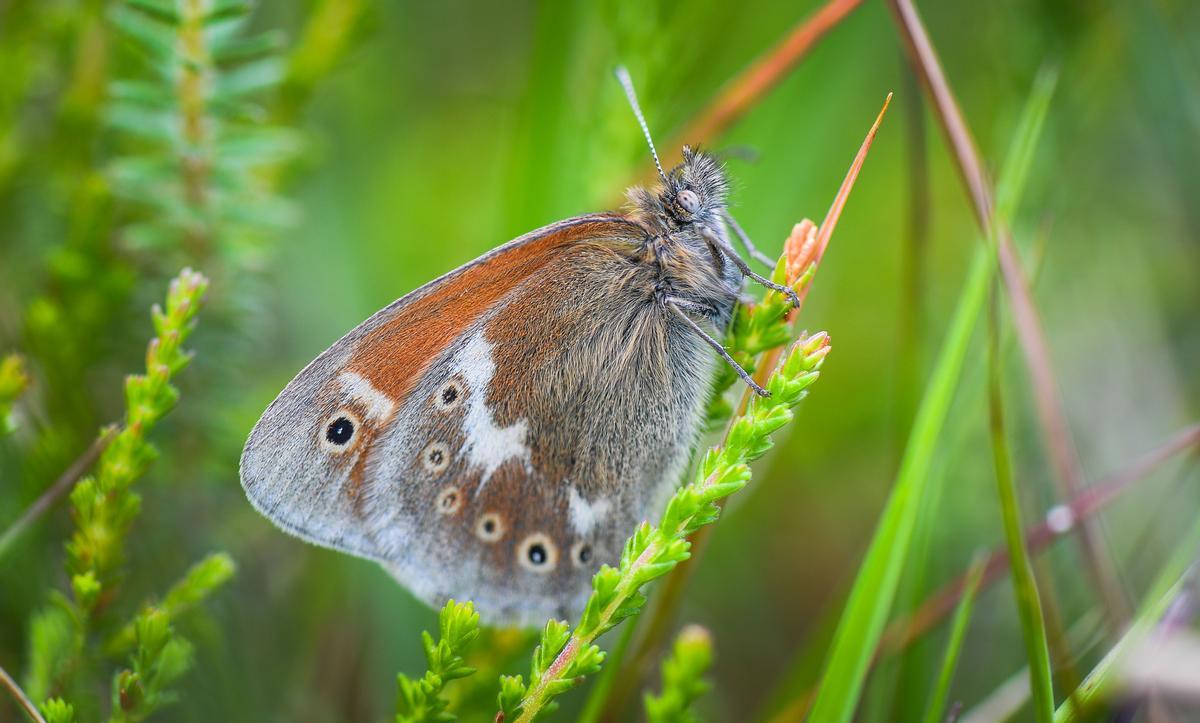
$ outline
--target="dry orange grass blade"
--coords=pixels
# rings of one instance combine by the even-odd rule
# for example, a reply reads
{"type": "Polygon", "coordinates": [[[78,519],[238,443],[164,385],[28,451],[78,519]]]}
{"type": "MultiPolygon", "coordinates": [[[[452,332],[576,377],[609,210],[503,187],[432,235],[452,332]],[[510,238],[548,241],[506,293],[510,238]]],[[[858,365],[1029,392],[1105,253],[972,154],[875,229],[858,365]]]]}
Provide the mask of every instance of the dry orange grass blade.
{"type": "Polygon", "coordinates": [[[678,154],[677,149],[688,143],[708,142],[720,136],[749,111],[795,67],[819,41],[861,4],[863,0],[830,0],[813,14],[799,22],[782,41],[729,82],[713,102],[678,133],[667,147],[670,153],[678,154]]]}
{"type": "MultiPolygon", "coordinates": [[[[993,194],[977,149],[924,26],[911,0],[888,0],[912,63],[928,95],[936,116],[946,135],[972,201],[976,216],[985,237],[994,233],[1000,271],[1012,313],[1012,319],[1032,382],[1034,400],[1062,499],[1073,499],[1084,489],[1085,478],[1064,412],[1043,329],[1008,228],[993,222],[993,194]]],[[[1103,553],[1103,541],[1091,520],[1080,526],[1080,540],[1090,575],[1104,605],[1110,631],[1117,631],[1130,612],[1129,602],[1120,586],[1112,560],[1103,553]]]]}

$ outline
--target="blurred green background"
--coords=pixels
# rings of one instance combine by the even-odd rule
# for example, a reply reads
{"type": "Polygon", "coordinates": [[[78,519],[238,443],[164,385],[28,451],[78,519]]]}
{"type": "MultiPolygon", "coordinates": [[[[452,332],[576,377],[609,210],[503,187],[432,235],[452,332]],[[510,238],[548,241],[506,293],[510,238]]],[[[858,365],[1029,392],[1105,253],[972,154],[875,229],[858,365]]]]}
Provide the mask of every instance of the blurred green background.
{"type": "MultiPolygon", "coordinates": [[[[112,163],[137,147],[105,123],[105,89],[113,78],[144,74],[106,20],[103,2],[0,2],[0,350],[28,353],[35,380],[14,433],[0,441],[0,527],[16,517],[121,409],[121,375],[138,368],[150,329],[147,310],[180,264],[189,263],[215,277],[210,303],[191,342],[197,361],[180,377],[181,403],[153,437],[163,453],[142,484],[144,510],[131,539],[127,600],[154,595],[209,549],[227,549],[240,566],[234,582],[179,626],[196,645],[197,662],[160,720],[382,720],[393,712],[396,672],[423,669],[418,635],[435,617],[373,564],[308,546],[274,529],[245,502],[236,473],[241,445],[260,412],[297,370],[346,331],[389,301],[510,238],[563,217],[603,209],[650,164],[640,134],[611,71],[618,62],[630,67],[655,139],[664,144],[734,76],[819,5],[769,2],[259,2],[252,28],[282,31],[289,72],[279,89],[259,96],[262,121],[297,132],[302,151],[267,174],[295,221],[257,238],[254,253],[203,254],[132,243],[123,229],[142,212],[110,187],[112,163]]],[[[820,220],[886,93],[896,96],[816,279],[801,325],[831,332],[834,349],[797,422],[727,510],[689,590],[680,618],[710,627],[716,642],[715,688],[700,708],[715,720],[751,720],[781,689],[795,694],[809,687],[890,485],[916,403],[979,236],[967,196],[907,63],[887,7],[868,0],[712,148],[752,150],[754,159],[730,158],[734,214],[771,255],[801,217],[820,220]]],[[[1200,4],[1187,0],[970,3],[926,0],[919,6],[984,157],[997,170],[1037,71],[1046,63],[1059,67],[1059,84],[1014,229],[1031,273],[1069,421],[1090,479],[1114,472],[1198,416],[1200,397],[1200,4]]],[[[906,573],[897,609],[905,610],[1003,540],[986,433],[982,336],[979,332],[934,464],[947,483],[906,573]]],[[[1125,589],[1136,600],[1200,507],[1196,466],[1181,458],[1161,469],[1101,517],[1125,589]]],[[[65,583],[61,545],[72,523],[61,505],[0,558],[0,665],[17,672],[25,665],[29,616],[65,583]]],[[[1005,582],[982,594],[951,695],[971,707],[1025,664],[1010,590],[1005,582]]],[[[1011,352],[1008,391],[1016,475],[1030,525],[1058,500],[1020,354],[1011,352]]],[[[875,674],[860,716],[867,720],[912,719],[922,711],[945,638],[942,628],[875,674]]],[[[1052,600],[1066,626],[1098,607],[1075,544],[1066,539],[1045,556],[1052,600]]],[[[1077,645],[1082,672],[1095,662],[1095,649],[1077,645]]],[[[564,720],[582,696],[564,698],[564,720]]],[[[18,715],[0,701],[0,721],[18,715]]]]}

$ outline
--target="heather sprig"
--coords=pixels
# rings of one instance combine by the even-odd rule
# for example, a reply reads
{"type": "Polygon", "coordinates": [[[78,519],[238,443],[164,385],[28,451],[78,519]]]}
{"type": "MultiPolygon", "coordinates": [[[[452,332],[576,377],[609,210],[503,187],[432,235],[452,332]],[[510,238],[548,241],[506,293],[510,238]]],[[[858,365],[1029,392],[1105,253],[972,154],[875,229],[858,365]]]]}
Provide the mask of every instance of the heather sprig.
{"type": "Polygon", "coordinates": [[[101,593],[112,586],[123,559],[124,539],[141,506],[140,496],[130,488],[157,454],[145,438],[160,419],[176,404],[179,394],[170,382],[191,360],[192,354],[181,347],[195,327],[195,320],[209,281],[201,274],[185,268],[170,285],[165,310],[155,304],[152,313],[156,335],[147,346],[145,374],[128,376],[125,383],[126,413],[120,430],[100,456],[95,474],[80,481],[70,495],[76,529],[67,545],[68,565],[75,602],[82,617],[90,615],[101,600],[101,593]]]}
{"type": "Polygon", "coordinates": [[[546,625],[535,653],[530,679],[526,685],[519,677],[503,677],[498,702],[504,720],[533,721],[551,709],[553,699],[581,683],[584,677],[599,670],[605,655],[593,641],[623,620],[640,612],[647,599],[641,589],[649,582],[664,575],[690,556],[690,533],[717,520],[721,511],[717,503],[746,485],[750,478],[749,464],[772,447],[771,435],[793,419],[792,407],[806,396],[808,387],[818,378],[820,367],[830,348],[828,335],[823,332],[803,338],[791,346],[765,386],[772,395],[752,398],[744,413],[730,425],[723,444],[706,452],[694,481],[680,488],[668,503],[657,526],[644,523],[626,543],[618,567],[603,566],[593,578],[593,589],[578,625],[572,632],[567,623],[553,620],[546,625]]]}
{"type": "MultiPolygon", "coordinates": [[[[204,276],[185,268],[169,286],[165,307],[154,306],[152,313],[155,335],[147,346],[145,374],[128,376],[125,383],[126,412],[123,421],[98,460],[94,474],[79,481],[70,496],[76,528],[67,545],[71,597],[54,592],[50,604],[32,618],[27,690],[35,700],[72,692],[71,681],[89,657],[95,617],[115,600],[123,563],[128,532],[141,507],[141,497],[131,488],[157,454],[146,438],[158,422],[175,405],[179,394],[170,381],[190,362],[191,354],[182,347],[192,330],[209,282],[204,276]]],[[[197,564],[157,605],[148,606],[106,646],[113,655],[135,647],[131,668],[114,676],[112,720],[140,720],[171,698],[165,687],[187,668],[189,644],[176,636],[170,622],[179,614],[203,599],[232,576],[234,565],[229,557],[218,553],[197,564]]],[[[76,714],[75,705],[49,699],[43,706],[48,719],[71,720],[76,714]]]]}
{"type": "Polygon", "coordinates": [[[252,3],[236,0],[215,3],[198,0],[123,0],[108,13],[113,26],[134,48],[147,71],[117,80],[109,87],[108,122],[135,146],[111,165],[111,178],[118,194],[149,211],[145,218],[125,228],[122,235],[130,246],[163,252],[184,250],[189,258],[205,258],[214,251],[235,268],[256,264],[270,232],[290,222],[293,214],[289,205],[273,194],[260,172],[293,156],[299,146],[294,132],[262,124],[265,111],[254,103],[255,97],[278,86],[285,74],[285,63],[277,54],[283,43],[280,32],[244,34],[252,3]]]}
{"type": "Polygon", "coordinates": [[[689,625],[682,630],[676,638],[669,656],[662,664],[662,692],[657,696],[647,693],[644,698],[647,723],[695,723],[699,719],[689,710],[692,703],[707,692],[711,685],[703,678],[711,666],[713,658],[712,636],[707,629],[697,625],[689,625]]]}
{"type": "Polygon", "coordinates": [[[439,637],[437,641],[426,631],[421,632],[428,668],[423,677],[413,680],[403,674],[397,675],[398,690],[396,723],[439,723],[456,720],[455,716],[445,711],[450,702],[441,695],[447,682],[475,674],[475,669],[465,665],[464,653],[479,634],[479,616],[471,602],[459,603],[451,599],[439,612],[439,637]]]}

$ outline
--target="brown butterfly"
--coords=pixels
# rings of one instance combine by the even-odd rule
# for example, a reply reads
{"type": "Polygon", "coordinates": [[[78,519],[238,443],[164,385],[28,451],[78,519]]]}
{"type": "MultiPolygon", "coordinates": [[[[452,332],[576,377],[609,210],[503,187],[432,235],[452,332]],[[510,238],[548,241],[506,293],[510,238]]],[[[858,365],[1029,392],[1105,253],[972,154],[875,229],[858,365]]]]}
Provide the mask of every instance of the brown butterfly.
{"type": "Polygon", "coordinates": [[[619,77],[651,149],[660,181],[654,189],[631,188],[626,211],[574,217],[526,234],[402,297],[355,328],[303,369],[269,406],[246,442],[241,462],[241,480],[252,504],[281,528],[311,542],[379,561],[417,596],[435,606],[451,597],[472,600],[489,623],[528,625],[579,613],[598,565],[617,561],[624,541],[641,521],[656,514],[677,483],[698,436],[718,354],[761,394],[765,394],[719,344],[746,277],[792,295],[751,270],[730,245],[728,228],[758,255],[726,209],[727,178],[714,156],[684,147],[682,164],[663,172],[627,73],[620,68],[619,77]]]}

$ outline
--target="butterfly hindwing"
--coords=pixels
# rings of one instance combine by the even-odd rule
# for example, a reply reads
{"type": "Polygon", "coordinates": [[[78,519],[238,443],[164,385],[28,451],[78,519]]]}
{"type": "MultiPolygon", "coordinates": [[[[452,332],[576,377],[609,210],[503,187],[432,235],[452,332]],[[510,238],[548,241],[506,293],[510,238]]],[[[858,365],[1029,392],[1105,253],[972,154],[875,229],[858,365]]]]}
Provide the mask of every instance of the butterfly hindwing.
{"type": "Polygon", "coordinates": [[[532,623],[578,611],[600,562],[615,562],[623,541],[669,492],[692,444],[713,358],[700,342],[667,322],[663,308],[653,301],[653,268],[636,260],[645,231],[620,215],[568,220],[521,238],[395,302],[336,343],[289,384],[255,427],[243,457],[242,480],[254,505],[282,527],[309,540],[381,561],[418,596],[436,605],[449,596],[474,600],[490,621],[532,623]]]}

